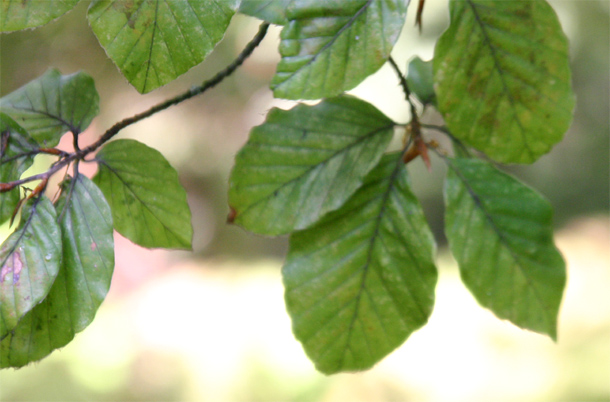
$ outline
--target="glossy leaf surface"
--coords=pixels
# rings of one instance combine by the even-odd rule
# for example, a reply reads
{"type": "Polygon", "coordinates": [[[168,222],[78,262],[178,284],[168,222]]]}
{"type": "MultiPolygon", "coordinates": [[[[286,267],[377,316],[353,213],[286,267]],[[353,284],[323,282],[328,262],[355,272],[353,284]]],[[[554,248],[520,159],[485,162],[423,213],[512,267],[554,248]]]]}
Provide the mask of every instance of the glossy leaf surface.
{"type": "MultiPolygon", "coordinates": [[[[25,170],[31,166],[33,162],[33,155],[28,152],[37,149],[36,144],[31,140],[26,131],[4,113],[0,113],[0,183],[7,183],[19,179],[25,170]]],[[[20,189],[17,187],[12,190],[4,193],[0,193],[0,223],[8,220],[13,214],[20,199],[20,189]]]]}
{"type": "Polygon", "coordinates": [[[571,123],[574,100],[570,82],[571,78],[567,40],[552,8],[544,1],[506,1],[466,0],[450,2],[451,20],[450,27],[441,37],[436,46],[434,60],[436,91],[439,109],[453,134],[466,143],[484,152],[497,161],[509,163],[531,163],[550,150],[561,139],[571,123]]]}
{"type": "Polygon", "coordinates": [[[37,27],[45,24],[59,17],[69,11],[77,4],[79,0],[55,0],[51,1],[31,0],[2,0],[0,3],[0,32],[8,32],[37,27]]]}
{"type": "Polygon", "coordinates": [[[404,23],[408,0],[335,0],[322,2],[317,0],[295,0],[290,2],[286,12],[288,23],[283,29],[281,34],[280,53],[282,57],[271,84],[275,97],[293,99],[314,99],[335,96],[354,87],[367,77],[378,70],[387,60],[404,23]]]}
{"type": "Polygon", "coordinates": [[[134,140],[119,140],[107,143],[95,157],[99,164],[98,172],[93,180],[103,192],[111,208],[115,230],[135,243],[145,247],[190,249],[192,238],[191,214],[186,197],[186,192],[179,182],[177,172],[158,151],[134,140]]]}
{"type": "Polygon", "coordinates": [[[277,235],[308,227],[329,211],[339,208],[361,184],[365,176],[377,163],[392,137],[394,123],[371,105],[354,97],[344,96],[326,100],[315,106],[300,105],[290,110],[273,109],[268,115],[265,123],[253,129],[248,142],[237,155],[230,182],[229,203],[236,213],[235,222],[252,232],[269,235],[277,235]]]}
{"type": "Polygon", "coordinates": [[[463,281],[481,305],[491,310],[500,318],[509,320],[520,327],[547,334],[556,340],[556,327],[558,311],[566,281],[565,264],[553,242],[552,221],[552,208],[546,200],[533,190],[484,161],[471,159],[455,159],[450,162],[450,169],[445,186],[446,218],[446,232],[452,252],[458,262],[463,281]]]}
{"type": "Polygon", "coordinates": [[[292,0],[242,0],[240,5],[239,12],[248,15],[256,17],[264,21],[278,25],[285,25],[288,21],[286,18],[286,8],[292,0]]]}
{"type": "Polygon", "coordinates": [[[419,203],[409,189],[406,170],[399,154],[392,154],[384,157],[378,166],[370,173],[361,189],[340,209],[331,213],[309,229],[291,235],[289,253],[282,273],[286,291],[285,296],[288,312],[292,318],[294,334],[302,343],[306,352],[319,370],[327,374],[343,371],[363,370],[369,368],[401,344],[411,333],[425,324],[432,311],[437,273],[434,263],[434,241],[419,203]]]}
{"type": "Polygon", "coordinates": [[[19,367],[46,356],[54,350],[64,346],[72,340],[75,333],[82,331],[93,319],[110,286],[114,263],[113,229],[111,211],[101,191],[86,177],[80,175],[75,179],[63,184],[63,192],[56,206],[62,232],[63,258],[60,271],[47,297],[23,318],[9,336],[0,343],[0,367],[19,367]]]}
{"type": "Polygon", "coordinates": [[[81,72],[63,76],[57,69],[50,69],[45,74],[22,87],[0,99],[0,109],[22,126],[37,143],[47,147],[52,147],[56,145],[63,134],[69,131],[80,133],[86,129],[99,111],[99,96],[95,88],[94,81],[88,74],[81,72]]]}
{"type": "Polygon", "coordinates": [[[58,273],[61,259],[61,234],[56,219],[55,209],[47,197],[43,197],[38,200],[29,200],[22,211],[21,222],[14,232],[5,240],[0,249],[0,339],[6,337],[9,331],[16,327],[20,319],[43,299],[48,293],[58,273]]]}
{"type": "Polygon", "coordinates": [[[237,6],[237,0],[187,0],[183,1],[151,0],[117,1],[107,0],[96,0],[91,5],[88,12],[90,26],[108,55],[131,84],[141,93],[146,93],[170,82],[196,65],[201,63],[223,37],[237,6]]]}

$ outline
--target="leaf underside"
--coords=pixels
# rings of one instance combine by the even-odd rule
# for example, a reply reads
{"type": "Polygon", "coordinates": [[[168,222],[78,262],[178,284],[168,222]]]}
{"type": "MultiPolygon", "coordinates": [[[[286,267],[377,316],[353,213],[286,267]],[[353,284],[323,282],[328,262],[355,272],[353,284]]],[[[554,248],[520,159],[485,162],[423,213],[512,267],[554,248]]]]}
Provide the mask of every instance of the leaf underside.
{"type": "Polygon", "coordinates": [[[450,27],[440,38],[435,48],[434,65],[435,87],[439,109],[452,133],[466,143],[484,152],[497,161],[508,163],[531,163],[550,150],[553,145],[560,141],[570,125],[574,104],[574,97],[572,92],[567,39],[552,8],[544,1],[509,1],[465,0],[450,2],[451,20],[450,27]]]}
{"type": "Polygon", "coordinates": [[[82,331],[93,319],[98,308],[104,299],[109,289],[114,265],[114,251],[112,221],[110,209],[100,190],[86,177],[80,175],[74,179],[63,184],[64,190],[56,206],[62,232],[63,254],[62,264],[59,273],[46,298],[25,316],[7,338],[0,342],[0,367],[20,367],[44,357],[56,349],[64,346],[72,340],[75,333],[82,331]]]}
{"type": "Polygon", "coordinates": [[[394,123],[370,104],[349,96],[343,96],[326,100],[314,106],[300,105],[288,111],[275,109],[270,112],[265,123],[253,129],[248,142],[237,155],[230,182],[229,203],[236,213],[235,223],[255,233],[270,235],[277,235],[308,227],[326,213],[339,207],[355,192],[368,172],[376,165],[392,137],[394,123]]]}
{"type": "Polygon", "coordinates": [[[390,154],[369,174],[364,184],[342,208],[331,213],[310,229],[294,233],[290,239],[290,247],[285,266],[282,270],[287,308],[293,322],[293,333],[302,343],[306,352],[321,372],[328,374],[344,371],[363,370],[369,368],[401,344],[412,332],[425,324],[432,311],[437,273],[434,263],[434,239],[428,227],[420,205],[409,189],[404,165],[399,154],[390,154]]]}
{"type": "Polygon", "coordinates": [[[99,111],[99,96],[95,88],[94,81],[88,74],[81,72],[62,76],[58,70],[50,69],[45,74],[13,92],[0,99],[0,110],[8,115],[29,133],[32,139],[43,146],[50,147],[57,145],[62,135],[69,131],[79,133],[85,130],[99,111]]]}
{"type": "Polygon", "coordinates": [[[271,84],[275,97],[291,99],[316,99],[335,96],[354,87],[381,67],[389,56],[404,23],[408,1],[402,0],[337,0],[322,2],[315,0],[296,0],[291,2],[286,10],[286,16],[289,21],[282,30],[280,48],[281,60],[271,84]]]}
{"type": "Polygon", "coordinates": [[[223,37],[237,5],[235,0],[188,0],[182,1],[160,0],[144,0],[124,1],[96,0],[91,5],[88,12],[88,19],[91,27],[103,48],[129,82],[141,93],[147,93],[170,82],[204,60],[223,37]]]}
{"type": "Polygon", "coordinates": [[[509,320],[517,326],[546,334],[556,340],[557,316],[566,279],[565,264],[553,242],[552,223],[552,209],[549,203],[533,190],[484,161],[472,159],[455,159],[450,162],[450,168],[445,185],[446,221],[445,229],[451,250],[458,263],[463,281],[481,305],[491,310],[500,318],[509,320]]]}
{"type": "Polygon", "coordinates": [[[186,192],[179,182],[177,172],[158,151],[134,140],[118,140],[106,144],[96,156],[100,168],[93,180],[102,191],[111,207],[115,229],[124,236],[140,246],[151,248],[165,248],[190,249],[193,235],[190,210],[187,201],[186,192]]]}

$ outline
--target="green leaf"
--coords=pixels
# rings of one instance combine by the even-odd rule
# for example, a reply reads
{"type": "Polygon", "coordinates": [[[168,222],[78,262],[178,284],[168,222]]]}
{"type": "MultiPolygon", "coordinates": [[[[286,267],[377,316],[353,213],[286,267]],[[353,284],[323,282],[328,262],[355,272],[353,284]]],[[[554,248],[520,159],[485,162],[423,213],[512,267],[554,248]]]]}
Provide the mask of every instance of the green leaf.
{"type": "Polygon", "coordinates": [[[411,60],[408,66],[407,82],[410,89],[424,105],[429,104],[436,105],[436,96],[434,90],[433,67],[433,61],[424,61],[417,56],[411,60]]]}
{"type": "Polygon", "coordinates": [[[92,321],[110,286],[114,265],[113,227],[110,208],[100,190],[86,177],[78,174],[77,178],[63,183],[63,192],[56,206],[62,232],[63,254],[61,269],[46,298],[23,318],[9,336],[0,343],[0,367],[19,367],[46,356],[54,350],[64,346],[72,340],[75,333],[82,331],[92,321]]]}
{"type": "MultiPolygon", "coordinates": [[[[7,183],[19,179],[25,170],[27,170],[33,163],[33,154],[28,153],[38,148],[36,144],[30,139],[28,133],[8,116],[0,111],[0,183],[7,183]]],[[[17,206],[20,199],[20,189],[17,187],[7,192],[0,193],[0,222],[4,222],[12,216],[17,206]]]]}
{"type": "Polygon", "coordinates": [[[0,4],[0,32],[9,32],[41,26],[59,17],[72,9],[80,0],[55,0],[51,1],[29,0],[3,0],[0,4]]]}
{"type": "Polygon", "coordinates": [[[286,17],[285,9],[292,0],[242,0],[240,5],[239,12],[251,16],[258,18],[264,21],[278,25],[285,25],[288,21],[286,17]]]}
{"type": "Polygon", "coordinates": [[[96,0],[89,6],[88,17],[90,26],[108,55],[131,84],[141,93],[147,93],[170,82],[196,65],[201,63],[223,37],[237,6],[237,0],[192,0],[182,1],[138,0],[126,1],[96,0]]]}
{"type": "Polygon", "coordinates": [[[520,327],[547,334],[556,340],[557,316],[566,279],[565,264],[553,242],[552,221],[552,208],[543,197],[514,178],[498,170],[490,164],[477,159],[456,159],[449,162],[450,168],[445,185],[446,219],[446,232],[451,250],[459,264],[462,280],[482,306],[490,309],[500,318],[509,320],[520,327]]]}
{"type": "Polygon", "coordinates": [[[5,241],[0,248],[0,339],[6,337],[9,332],[16,327],[20,319],[35,306],[46,297],[58,273],[62,247],[60,238],[61,234],[56,219],[55,209],[47,197],[32,199],[24,206],[20,224],[17,228],[5,241]]]}
{"type": "Polygon", "coordinates": [[[45,74],[13,92],[0,99],[0,109],[20,124],[36,142],[47,147],[53,147],[58,143],[62,135],[69,131],[79,133],[85,130],[99,111],[99,96],[95,88],[94,81],[88,74],[81,72],[62,76],[58,70],[50,69],[45,74]]]}
{"type": "Polygon", "coordinates": [[[378,70],[387,60],[404,23],[408,0],[335,0],[322,2],[318,0],[293,0],[285,12],[289,22],[283,29],[281,34],[280,53],[282,57],[271,84],[275,97],[293,99],[315,99],[334,96],[353,88],[367,77],[378,70]]]}
{"type": "Polygon", "coordinates": [[[385,157],[370,174],[362,188],[340,209],[331,213],[315,226],[292,235],[286,263],[282,271],[288,312],[292,318],[294,335],[302,342],[306,352],[321,372],[328,374],[344,371],[363,370],[369,368],[401,344],[411,333],[425,324],[432,311],[437,273],[434,263],[434,240],[419,203],[409,188],[406,169],[399,154],[392,154],[385,157]]]}
{"type": "Polygon", "coordinates": [[[151,248],[167,248],[190,249],[192,237],[191,215],[184,188],[180,185],[177,173],[159,152],[134,140],[118,140],[109,143],[103,147],[96,157],[100,169],[93,180],[102,191],[111,207],[115,229],[124,236],[140,246],[151,248]]]}
{"type": "Polygon", "coordinates": [[[437,42],[434,58],[434,76],[439,109],[452,133],[466,143],[484,152],[497,161],[511,163],[531,163],[550,150],[563,136],[570,124],[574,107],[574,97],[571,89],[568,44],[554,11],[545,1],[502,1],[466,0],[450,2],[451,20],[450,27],[437,42]]]}
{"type": "Polygon", "coordinates": [[[236,215],[234,222],[253,232],[268,235],[277,235],[308,227],[329,211],[339,208],[361,185],[364,177],[377,163],[392,137],[394,123],[371,105],[354,97],[344,96],[326,100],[314,106],[299,105],[289,111],[274,109],[268,113],[266,122],[252,130],[249,141],[238,154],[230,181],[229,202],[236,215]]]}

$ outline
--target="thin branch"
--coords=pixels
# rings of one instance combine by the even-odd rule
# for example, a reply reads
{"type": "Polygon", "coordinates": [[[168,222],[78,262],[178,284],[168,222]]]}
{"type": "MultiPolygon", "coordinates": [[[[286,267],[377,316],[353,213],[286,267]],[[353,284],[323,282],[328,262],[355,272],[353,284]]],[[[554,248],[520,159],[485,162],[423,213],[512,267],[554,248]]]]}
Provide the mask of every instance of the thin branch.
{"type": "Polygon", "coordinates": [[[83,149],[78,153],[81,158],[85,156],[98,148],[117,134],[121,130],[132,124],[136,123],[171,106],[176,105],[195,96],[200,94],[217,85],[234,72],[251,54],[264,38],[267,32],[269,25],[268,23],[262,23],[257,34],[246,46],[237,58],[223,70],[199,86],[191,88],[190,90],[174,98],[168,100],[155,106],[144,112],[118,122],[109,129],[94,143],[83,149]]]}

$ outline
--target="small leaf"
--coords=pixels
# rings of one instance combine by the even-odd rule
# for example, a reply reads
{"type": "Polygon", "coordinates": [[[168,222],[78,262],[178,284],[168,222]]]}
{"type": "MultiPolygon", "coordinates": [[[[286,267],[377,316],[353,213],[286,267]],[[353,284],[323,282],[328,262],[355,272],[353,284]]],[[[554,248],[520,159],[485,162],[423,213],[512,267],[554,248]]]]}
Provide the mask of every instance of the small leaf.
{"type": "Polygon", "coordinates": [[[407,82],[410,89],[424,105],[429,104],[436,105],[436,96],[434,91],[433,68],[433,61],[424,61],[418,57],[416,57],[409,62],[408,69],[407,82]]]}
{"type": "Polygon", "coordinates": [[[51,1],[29,0],[3,0],[0,4],[0,32],[9,32],[41,26],[59,17],[72,9],[80,0],[55,0],[51,1]]]}
{"type": "Polygon", "coordinates": [[[234,222],[253,232],[268,235],[277,235],[308,227],[329,211],[339,208],[357,189],[368,172],[376,165],[392,137],[394,123],[371,105],[361,100],[348,96],[343,96],[326,100],[314,106],[299,105],[291,110],[274,109],[268,113],[266,122],[252,130],[249,141],[238,154],[230,181],[229,204],[235,211],[234,222]]]}
{"type": "Polygon", "coordinates": [[[239,12],[251,16],[258,18],[264,21],[278,25],[285,25],[288,21],[286,18],[285,9],[292,0],[242,0],[240,5],[239,12]]]}
{"type": "Polygon", "coordinates": [[[76,333],[87,327],[94,317],[109,289],[114,266],[113,228],[110,208],[100,190],[86,177],[78,174],[77,178],[63,183],[63,191],[56,207],[62,231],[63,257],[60,271],[47,297],[23,318],[7,338],[0,343],[0,367],[19,367],[47,356],[52,351],[69,343],[76,333]]]}
{"type": "Polygon", "coordinates": [[[409,0],[338,0],[320,2],[319,0],[293,0],[285,11],[289,22],[283,29],[281,34],[280,53],[282,57],[271,84],[275,97],[291,99],[315,99],[334,96],[353,88],[367,77],[378,70],[387,60],[405,21],[406,10],[409,0]]]}
{"type": "Polygon", "coordinates": [[[134,140],[118,140],[109,143],[103,147],[96,157],[99,164],[99,170],[93,180],[102,191],[111,207],[115,229],[124,236],[140,246],[151,248],[168,248],[191,249],[192,235],[191,215],[184,188],[180,185],[177,173],[159,152],[134,140]]]}
{"type": "Polygon", "coordinates": [[[9,332],[16,327],[20,319],[46,297],[58,273],[62,247],[60,238],[61,234],[57,224],[55,210],[47,197],[32,199],[24,206],[20,224],[17,228],[5,241],[0,248],[0,339],[6,337],[9,332]]]}
{"type": "Polygon", "coordinates": [[[483,161],[472,159],[455,159],[450,162],[450,168],[445,185],[446,221],[445,229],[452,252],[458,262],[463,281],[481,305],[491,310],[500,318],[509,320],[520,327],[547,334],[556,340],[556,326],[558,312],[566,279],[565,263],[553,243],[552,222],[552,209],[548,202],[535,191],[483,161]]]}
{"type": "Polygon", "coordinates": [[[315,226],[292,235],[287,260],[282,272],[286,290],[285,297],[288,311],[293,321],[293,331],[318,369],[325,374],[368,369],[405,341],[411,333],[426,323],[432,311],[437,273],[434,263],[434,240],[419,203],[409,188],[406,169],[399,154],[392,154],[385,157],[369,175],[365,183],[342,208],[331,213],[315,226]]]}
{"type": "Polygon", "coordinates": [[[81,72],[63,76],[55,69],[50,69],[45,74],[13,92],[0,99],[0,109],[12,118],[27,131],[36,142],[47,147],[53,147],[58,143],[62,135],[69,131],[79,133],[85,130],[99,111],[99,96],[95,88],[93,79],[85,73],[81,72]]]}
{"type": "Polygon", "coordinates": [[[569,64],[568,43],[553,9],[544,1],[504,1],[467,0],[450,2],[451,24],[437,43],[434,58],[434,75],[439,109],[452,133],[466,143],[484,152],[497,161],[509,163],[531,163],[550,150],[563,136],[570,124],[574,107],[574,98],[570,84],[571,76],[569,64]]]}
{"type": "MultiPolygon", "coordinates": [[[[0,111],[0,183],[7,183],[19,179],[25,170],[26,170],[32,165],[34,157],[28,153],[38,148],[36,144],[30,139],[28,133],[8,116],[0,111]]],[[[16,187],[8,192],[0,193],[0,222],[4,222],[10,218],[14,212],[20,199],[20,187],[16,187]]]]}
{"type": "Polygon", "coordinates": [[[147,93],[170,82],[196,65],[201,63],[223,37],[237,6],[237,0],[199,0],[177,1],[140,0],[126,1],[97,0],[91,3],[88,13],[90,26],[108,55],[131,84],[141,93],[147,93]]]}

